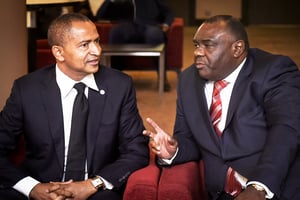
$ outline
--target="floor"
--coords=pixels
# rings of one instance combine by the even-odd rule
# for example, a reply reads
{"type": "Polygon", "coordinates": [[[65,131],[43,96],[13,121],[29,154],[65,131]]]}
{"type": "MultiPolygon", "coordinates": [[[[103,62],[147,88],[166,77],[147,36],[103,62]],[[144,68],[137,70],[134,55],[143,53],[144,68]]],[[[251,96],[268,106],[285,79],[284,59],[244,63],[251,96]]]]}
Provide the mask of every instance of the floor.
{"type": "MultiPolygon", "coordinates": [[[[176,98],[177,76],[176,72],[168,72],[168,79],[172,87],[171,91],[163,94],[163,96],[159,96],[157,92],[157,75],[156,71],[149,71],[145,72],[135,71],[124,71],[127,73],[133,77],[133,78],[137,93],[137,98],[139,110],[144,121],[146,117],[150,117],[158,123],[160,127],[169,133],[172,134],[175,117],[176,107],[176,98]]],[[[286,55],[292,58],[300,68],[300,26],[285,26],[265,25],[247,26],[248,35],[251,47],[259,48],[278,54],[286,55]]],[[[193,46],[192,39],[197,27],[185,27],[184,32],[184,42],[183,69],[187,67],[193,63],[193,46]]],[[[146,122],[145,124],[146,128],[150,128],[146,122]]]]}

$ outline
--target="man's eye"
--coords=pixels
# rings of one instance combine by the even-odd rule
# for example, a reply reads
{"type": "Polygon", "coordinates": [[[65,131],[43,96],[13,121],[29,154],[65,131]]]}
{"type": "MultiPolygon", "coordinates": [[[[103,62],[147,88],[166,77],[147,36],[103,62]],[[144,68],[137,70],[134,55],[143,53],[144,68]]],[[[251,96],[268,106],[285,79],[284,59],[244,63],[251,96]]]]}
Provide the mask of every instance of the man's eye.
{"type": "Polygon", "coordinates": [[[84,43],[80,46],[85,47],[89,46],[88,45],[88,43],[84,43]]]}
{"type": "Polygon", "coordinates": [[[207,47],[212,47],[216,45],[213,43],[204,43],[204,46],[207,47]]]}
{"type": "Polygon", "coordinates": [[[200,46],[199,44],[195,43],[194,42],[194,47],[197,48],[201,47],[200,46]]]}
{"type": "Polygon", "coordinates": [[[97,40],[96,38],[95,43],[100,44],[100,38],[98,39],[97,40]]]}

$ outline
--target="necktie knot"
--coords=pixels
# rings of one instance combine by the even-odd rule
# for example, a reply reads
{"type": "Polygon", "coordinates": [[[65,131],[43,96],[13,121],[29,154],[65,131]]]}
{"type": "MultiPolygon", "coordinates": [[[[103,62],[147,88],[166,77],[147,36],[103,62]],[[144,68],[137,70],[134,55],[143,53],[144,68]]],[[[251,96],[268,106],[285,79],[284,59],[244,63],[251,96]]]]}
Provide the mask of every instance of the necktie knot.
{"type": "Polygon", "coordinates": [[[86,86],[84,83],[80,82],[79,82],[75,84],[74,87],[78,92],[79,93],[84,93],[84,90],[86,86]]]}
{"type": "Polygon", "coordinates": [[[218,94],[222,91],[221,90],[225,88],[228,84],[228,82],[224,80],[219,80],[221,81],[215,81],[214,83],[213,96],[215,96],[215,93],[218,94]]]}

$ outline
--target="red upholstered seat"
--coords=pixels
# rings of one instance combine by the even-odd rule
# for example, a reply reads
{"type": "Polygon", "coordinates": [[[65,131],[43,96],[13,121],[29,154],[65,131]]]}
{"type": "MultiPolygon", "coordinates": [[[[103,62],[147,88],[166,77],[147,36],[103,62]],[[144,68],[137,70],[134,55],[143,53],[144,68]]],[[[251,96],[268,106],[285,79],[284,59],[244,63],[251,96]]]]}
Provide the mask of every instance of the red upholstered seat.
{"type": "Polygon", "coordinates": [[[35,69],[37,69],[43,67],[47,65],[54,64],[56,62],[54,56],[53,56],[49,45],[47,39],[38,39],[36,42],[36,48],[37,46],[36,53],[36,65],[35,69]]]}
{"type": "Polygon", "coordinates": [[[130,176],[127,183],[123,198],[123,200],[156,200],[157,196],[159,181],[161,170],[161,169],[157,167],[155,163],[155,159],[153,154],[151,154],[150,157],[150,161],[149,165],[144,168],[141,169],[136,171],[132,174],[130,176]]]}
{"type": "Polygon", "coordinates": [[[174,200],[209,200],[205,191],[203,161],[197,162],[194,161],[186,163],[177,165],[167,168],[163,168],[161,174],[160,181],[158,189],[158,200],[169,200],[167,199],[174,200]]]}

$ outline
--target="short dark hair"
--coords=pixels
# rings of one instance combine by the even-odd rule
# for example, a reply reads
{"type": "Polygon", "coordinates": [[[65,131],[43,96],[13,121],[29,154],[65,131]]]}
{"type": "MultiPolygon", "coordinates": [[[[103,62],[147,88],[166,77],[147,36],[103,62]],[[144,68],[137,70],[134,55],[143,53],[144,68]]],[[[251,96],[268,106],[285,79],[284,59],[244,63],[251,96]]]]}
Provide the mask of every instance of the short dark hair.
{"type": "Polygon", "coordinates": [[[79,22],[86,22],[91,21],[87,16],[77,13],[68,13],[58,17],[52,21],[48,29],[47,38],[48,36],[48,42],[50,46],[56,45],[60,45],[61,46],[65,40],[66,37],[72,27],[72,22],[78,21],[79,22]]]}
{"type": "Polygon", "coordinates": [[[243,40],[245,43],[245,48],[247,51],[249,47],[249,43],[248,36],[246,30],[244,26],[240,21],[240,20],[230,15],[216,15],[205,20],[203,23],[213,23],[222,21],[226,23],[228,29],[233,35],[238,40],[243,40]]]}

